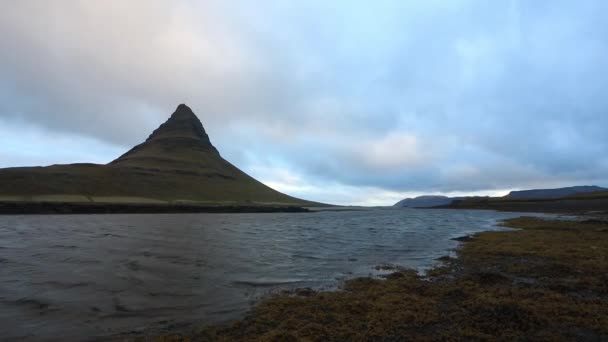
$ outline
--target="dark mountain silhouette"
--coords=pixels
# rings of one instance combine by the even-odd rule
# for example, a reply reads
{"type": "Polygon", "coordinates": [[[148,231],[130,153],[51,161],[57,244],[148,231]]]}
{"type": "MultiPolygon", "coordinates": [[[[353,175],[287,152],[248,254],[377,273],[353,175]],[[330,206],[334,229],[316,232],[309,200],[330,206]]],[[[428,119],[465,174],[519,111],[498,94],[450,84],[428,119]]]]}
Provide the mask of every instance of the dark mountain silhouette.
{"type": "Polygon", "coordinates": [[[456,199],[445,196],[440,196],[427,195],[423,196],[419,196],[414,198],[407,198],[400,201],[395,204],[394,207],[400,207],[421,208],[432,207],[450,204],[456,199]]]}
{"type": "Polygon", "coordinates": [[[608,212],[608,189],[596,186],[575,186],[555,189],[545,189],[514,191],[503,197],[456,197],[434,196],[421,196],[414,198],[408,198],[396,203],[394,207],[433,208],[472,209],[486,209],[507,211],[538,212],[563,212],[576,213],[592,211],[608,212]]]}
{"type": "Polygon", "coordinates": [[[224,159],[212,144],[202,124],[189,107],[181,103],[166,122],[153,132],[144,143],[140,144],[107,165],[87,164],[54,165],[46,167],[27,167],[0,169],[0,201],[50,201],[73,202],[130,203],[185,203],[230,204],[269,204],[314,205],[315,203],[302,200],[280,193],[261,183],[243,172],[224,159]]]}
{"type": "Polygon", "coordinates": [[[190,108],[183,104],[180,104],[170,118],[152,133],[145,142],[135,147],[111,163],[112,165],[133,166],[165,167],[171,169],[180,168],[195,169],[209,167],[209,161],[220,162],[225,162],[220,156],[218,151],[212,144],[202,124],[190,108]]]}
{"type": "Polygon", "coordinates": [[[474,199],[485,198],[473,196],[469,197],[451,197],[435,195],[425,195],[412,198],[407,198],[400,201],[393,205],[395,207],[399,207],[406,208],[404,207],[415,208],[430,208],[443,206],[447,206],[451,204],[455,201],[467,199],[474,199]]]}
{"type": "Polygon", "coordinates": [[[552,189],[538,189],[518,191],[512,191],[504,197],[515,199],[549,198],[553,198],[564,197],[579,194],[587,193],[608,191],[608,189],[596,186],[571,186],[573,187],[568,187],[552,189]]]}
{"type": "Polygon", "coordinates": [[[523,212],[549,212],[579,214],[591,212],[600,213],[608,213],[608,191],[604,188],[593,186],[577,186],[557,189],[515,191],[504,197],[478,198],[468,198],[454,201],[450,204],[442,207],[456,209],[487,209],[504,211],[523,212]]]}

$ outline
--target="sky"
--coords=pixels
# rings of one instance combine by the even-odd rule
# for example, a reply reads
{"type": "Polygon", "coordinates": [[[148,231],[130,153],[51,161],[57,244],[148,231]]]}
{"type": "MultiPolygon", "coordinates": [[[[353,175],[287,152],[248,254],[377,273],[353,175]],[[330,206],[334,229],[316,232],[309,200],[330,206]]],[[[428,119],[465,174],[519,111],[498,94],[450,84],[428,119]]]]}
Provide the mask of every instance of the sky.
{"type": "Polygon", "coordinates": [[[194,110],[223,157],[264,183],[293,196],[335,204],[390,205],[403,198],[422,194],[473,195],[503,195],[514,189],[585,185],[608,186],[608,95],[608,25],[604,25],[607,1],[516,0],[336,1],[265,1],[59,0],[24,0],[0,2],[0,167],[44,165],[78,162],[107,163],[143,140],[183,102],[194,110]]]}

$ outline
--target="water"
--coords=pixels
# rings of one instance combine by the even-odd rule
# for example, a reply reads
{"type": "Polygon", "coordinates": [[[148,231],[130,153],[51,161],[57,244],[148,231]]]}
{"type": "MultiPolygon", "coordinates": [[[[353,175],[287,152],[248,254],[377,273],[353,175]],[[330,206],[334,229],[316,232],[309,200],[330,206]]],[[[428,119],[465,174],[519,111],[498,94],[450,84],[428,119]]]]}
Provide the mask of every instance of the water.
{"type": "Polygon", "coordinates": [[[436,258],[450,253],[458,244],[450,238],[482,230],[497,229],[495,220],[519,215],[487,211],[449,210],[371,210],[363,211],[275,214],[100,215],[42,216],[0,216],[0,335],[3,339],[50,340],[80,340],[185,322],[215,323],[240,317],[260,296],[281,288],[313,287],[330,288],[347,278],[372,274],[376,265],[395,264],[422,269],[434,264],[436,258]]]}

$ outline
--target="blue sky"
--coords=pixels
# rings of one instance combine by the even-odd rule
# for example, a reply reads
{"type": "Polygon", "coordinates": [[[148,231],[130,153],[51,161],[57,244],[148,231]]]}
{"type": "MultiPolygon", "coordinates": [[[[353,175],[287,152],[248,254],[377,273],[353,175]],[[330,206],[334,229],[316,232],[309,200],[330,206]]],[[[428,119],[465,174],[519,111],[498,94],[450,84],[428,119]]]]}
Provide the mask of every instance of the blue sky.
{"type": "Polygon", "coordinates": [[[187,103],[201,119],[214,144],[227,160],[269,185],[295,196],[340,204],[392,204],[403,197],[421,194],[478,194],[501,195],[512,189],[593,184],[608,186],[608,112],[608,27],[604,23],[607,1],[302,1],[62,1],[24,1],[0,3],[0,167],[78,162],[108,162],[147,137],[181,103],[187,103]]]}

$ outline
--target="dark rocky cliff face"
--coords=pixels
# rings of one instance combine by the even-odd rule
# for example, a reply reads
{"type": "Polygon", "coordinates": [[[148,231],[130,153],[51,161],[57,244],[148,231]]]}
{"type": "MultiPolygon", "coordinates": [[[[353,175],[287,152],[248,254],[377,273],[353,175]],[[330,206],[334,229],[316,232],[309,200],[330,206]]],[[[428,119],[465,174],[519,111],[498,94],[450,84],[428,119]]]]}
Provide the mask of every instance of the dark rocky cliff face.
{"type": "Polygon", "coordinates": [[[184,104],[180,104],[170,118],[152,133],[145,142],[150,142],[168,139],[180,139],[191,138],[201,143],[201,144],[215,149],[211,143],[209,138],[201,122],[189,107],[184,104]]]}
{"type": "Polygon", "coordinates": [[[142,144],[138,145],[117,159],[110,163],[110,165],[159,167],[170,162],[179,163],[179,167],[192,167],[203,166],[208,167],[220,161],[224,162],[216,148],[212,144],[201,122],[189,107],[184,104],[180,104],[168,120],[156,129],[142,144]]]}

